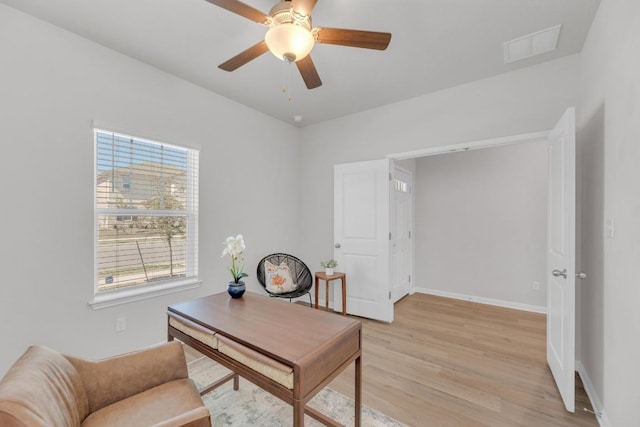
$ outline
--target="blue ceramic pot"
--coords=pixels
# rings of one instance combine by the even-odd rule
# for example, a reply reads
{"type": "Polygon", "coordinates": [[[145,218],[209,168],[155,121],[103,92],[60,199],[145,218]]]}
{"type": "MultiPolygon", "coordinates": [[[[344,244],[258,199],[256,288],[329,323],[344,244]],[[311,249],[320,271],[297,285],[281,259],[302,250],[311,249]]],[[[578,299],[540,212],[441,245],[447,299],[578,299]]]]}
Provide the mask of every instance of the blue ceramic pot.
{"type": "Polygon", "coordinates": [[[245,284],[244,282],[240,281],[239,283],[231,282],[228,283],[228,285],[227,290],[229,295],[233,298],[240,298],[244,294],[246,289],[245,284]]]}

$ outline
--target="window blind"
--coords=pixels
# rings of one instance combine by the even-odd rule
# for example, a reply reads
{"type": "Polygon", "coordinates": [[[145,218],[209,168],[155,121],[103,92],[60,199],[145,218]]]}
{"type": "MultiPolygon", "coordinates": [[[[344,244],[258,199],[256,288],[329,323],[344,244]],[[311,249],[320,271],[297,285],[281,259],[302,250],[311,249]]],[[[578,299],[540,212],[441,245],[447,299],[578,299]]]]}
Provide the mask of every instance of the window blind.
{"type": "Polygon", "coordinates": [[[197,276],[198,242],[198,177],[199,151],[191,149],[107,131],[95,129],[95,225],[96,293],[181,280],[197,276]]]}

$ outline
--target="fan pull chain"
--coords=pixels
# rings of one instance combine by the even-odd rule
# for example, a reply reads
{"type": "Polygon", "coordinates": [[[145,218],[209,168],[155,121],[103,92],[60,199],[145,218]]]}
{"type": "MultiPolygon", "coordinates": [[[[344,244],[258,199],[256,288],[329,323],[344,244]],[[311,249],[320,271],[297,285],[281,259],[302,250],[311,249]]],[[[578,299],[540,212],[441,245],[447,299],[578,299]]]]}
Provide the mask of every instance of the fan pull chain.
{"type": "Polygon", "coordinates": [[[293,102],[293,94],[291,80],[291,76],[292,62],[285,60],[283,63],[285,68],[283,70],[282,93],[286,95],[288,91],[287,99],[289,102],[293,102]]]}
{"type": "Polygon", "coordinates": [[[291,102],[293,101],[293,87],[291,82],[292,76],[291,78],[292,72],[293,64],[294,63],[290,62],[288,64],[288,78],[289,92],[288,101],[291,102]]]}
{"type": "Polygon", "coordinates": [[[286,94],[287,90],[286,83],[286,70],[287,62],[285,61],[283,61],[282,70],[282,93],[285,94],[286,94]]]}

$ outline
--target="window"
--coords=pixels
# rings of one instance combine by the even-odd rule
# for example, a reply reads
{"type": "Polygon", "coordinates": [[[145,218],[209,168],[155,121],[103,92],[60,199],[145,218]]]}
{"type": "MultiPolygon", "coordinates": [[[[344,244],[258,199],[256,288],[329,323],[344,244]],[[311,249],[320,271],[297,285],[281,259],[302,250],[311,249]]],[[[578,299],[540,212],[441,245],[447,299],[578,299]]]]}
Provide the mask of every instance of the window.
{"type": "Polygon", "coordinates": [[[402,180],[395,178],[394,177],[393,184],[394,190],[398,192],[402,192],[406,193],[409,192],[409,183],[406,182],[402,180]]]}
{"type": "Polygon", "coordinates": [[[108,295],[152,292],[160,288],[166,289],[197,280],[198,241],[198,151],[107,131],[95,129],[96,176],[95,189],[95,298],[108,295]]]}

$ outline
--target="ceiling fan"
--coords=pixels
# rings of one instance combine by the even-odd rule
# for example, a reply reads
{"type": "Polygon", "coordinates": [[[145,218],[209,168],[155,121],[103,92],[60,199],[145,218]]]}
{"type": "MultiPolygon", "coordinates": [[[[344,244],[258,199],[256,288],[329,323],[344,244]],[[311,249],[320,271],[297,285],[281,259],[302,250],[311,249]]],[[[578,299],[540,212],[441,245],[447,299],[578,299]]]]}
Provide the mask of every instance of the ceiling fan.
{"type": "Polygon", "coordinates": [[[281,1],[272,7],[268,15],[252,7],[237,0],[206,0],[209,2],[246,18],[269,27],[263,40],[218,66],[224,71],[233,71],[252,60],[269,51],[281,60],[295,63],[308,89],[313,89],[322,85],[319,75],[309,54],[315,43],[320,43],[381,50],[386,50],[392,35],[388,33],[345,29],[318,27],[312,27],[311,20],[311,13],[318,0],[289,0],[281,1]]]}

